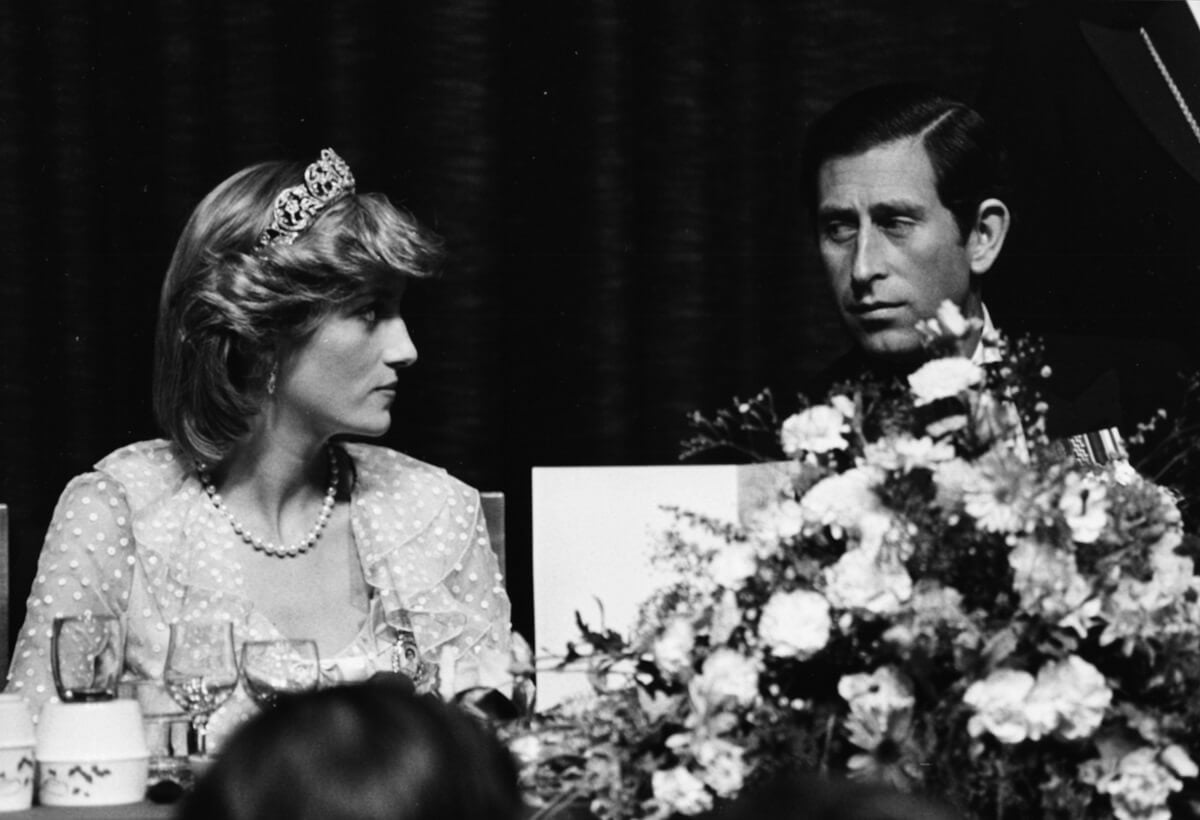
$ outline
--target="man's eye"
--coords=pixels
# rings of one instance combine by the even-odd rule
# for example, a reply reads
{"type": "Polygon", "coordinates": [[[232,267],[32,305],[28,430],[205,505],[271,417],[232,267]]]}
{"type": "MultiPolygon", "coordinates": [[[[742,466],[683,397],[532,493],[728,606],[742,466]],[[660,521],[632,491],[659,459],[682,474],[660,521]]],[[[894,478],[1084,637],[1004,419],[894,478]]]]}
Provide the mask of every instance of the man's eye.
{"type": "Polygon", "coordinates": [[[914,227],[914,223],[910,220],[905,218],[893,218],[880,221],[880,227],[889,233],[896,235],[903,235],[908,233],[914,227]]]}
{"type": "Polygon", "coordinates": [[[835,242],[840,243],[848,241],[854,236],[855,230],[854,226],[850,223],[846,222],[829,222],[824,225],[823,229],[823,233],[826,239],[835,242]]]}
{"type": "Polygon", "coordinates": [[[369,324],[373,324],[377,322],[379,317],[379,310],[377,305],[373,303],[363,306],[358,312],[358,316],[365,322],[369,324]]]}

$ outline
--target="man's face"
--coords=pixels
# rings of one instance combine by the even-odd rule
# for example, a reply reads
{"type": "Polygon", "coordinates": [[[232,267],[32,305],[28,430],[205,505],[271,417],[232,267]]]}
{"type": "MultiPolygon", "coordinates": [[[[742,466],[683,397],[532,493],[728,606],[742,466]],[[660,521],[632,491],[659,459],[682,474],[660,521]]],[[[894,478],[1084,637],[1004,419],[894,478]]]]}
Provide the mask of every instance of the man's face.
{"type": "Polygon", "coordinates": [[[819,170],[817,225],[820,251],[843,320],[859,346],[871,357],[897,362],[915,357],[922,347],[914,324],[934,315],[939,305],[949,298],[967,317],[983,315],[977,284],[973,288],[970,258],[951,211],[942,203],[937,192],[934,172],[925,148],[918,139],[907,138],[878,146],[858,155],[834,158],[824,163],[819,170]]]}

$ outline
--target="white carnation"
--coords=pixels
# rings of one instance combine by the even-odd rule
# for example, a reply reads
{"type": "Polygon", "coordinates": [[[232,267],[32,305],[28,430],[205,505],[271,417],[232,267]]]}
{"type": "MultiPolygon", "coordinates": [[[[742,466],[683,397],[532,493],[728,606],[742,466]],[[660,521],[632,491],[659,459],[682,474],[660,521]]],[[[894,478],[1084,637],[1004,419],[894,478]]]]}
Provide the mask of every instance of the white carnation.
{"type": "Polygon", "coordinates": [[[1150,748],[1141,748],[1125,755],[1113,770],[1100,778],[1096,785],[1097,791],[1110,795],[1115,817],[1119,820],[1170,820],[1171,813],[1166,803],[1173,792],[1181,790],[1183,784],[1168,768],[1160,763],[1154,750],[1150,748]]]}
{"type": "Polygon", "coordinates": [[[968,723],[968,731],[974,737],[987,733],[1008,744],[1020,743],[1030,734],[1025,705],[1025,700],[1035,684],[1035,678],[1027,672],[1004,668],[993,671],[986,679],[973,683],[965,692],[963,700],[974,712],[968,723]]]}
{"type": "Polygon", "coordinates": [[[1090,737],[1100,725],[1112,700],[1112,694],[1102,673],[1094,666],[1076,655],[1072,655],[1064,660],[1046,664],[1039,670],[1034,687],[1027,697],[1026,712],[1031,726],[1030,737],[1036,739],[1051,731],[1068,740],[1077,740],[1090,737]]]}
{"type": "Polygon", "coordinates": [[[695,815],[711,809],[713,804],[712,796],[707,790],[703,782],[684,767],[678,766],[669,770],[653,772],[651,784],[654,797],[657,802],[671,811],[686,815],[695,815]]]}
{"type": "Polygon", "coordinates": [[[743,749],[735,744],[718,738],[706,738],[695,747],[695,760],[702,767],[701,778],[717,795],[726,798],[735,796],[741,789],[744,783],[746,771],[743,749]]]}
{"type": "Polygon", "coordinates": [[[845,415],[835,407],[827,405],[816,405],[791,416],[783,423],[781,431],[781,441],[784,452],[790,456],[794,456],[804,452],[823,453],[846,448],[848,443],[842,433],[849,431],[845,415]]]}
{"type": "Polygon", "coordinates": [[[509,750],[522,768],[537,766],[541,761],[543,746],[541,738],[534,734],[527,734],[519,737],[509,742],[508,746],[509,750]]]}
{"type": "Polygon", "coordinates": [[[854,401],[842,394],[837,394],[829,398],[829,403],[847,419],[852,419],[856,414],[856,409],[854,401]]]}
{"type": "Polygon", "coordinates": [[[709,631],[710,645],[715,646],[726,643],[732,635],[735,630],[742,622],[742,613],[738,605],[736,593],[731,589],[724,589],[713,608],[709,631]]]}
{"type": "Polygon", "coordinates": [[[949,357],[929,361],[908,376],[908,382],[916,405],[920,406],[942,399],[959,395],[967,389],[980,383],[983,379],[984,372],[980,366],[963,357],[949,357]]]}
{"type": "Polygon", "coordinates": [[[709,567],[709,574],[719,586],[729,589],[737,588],[748,578],[755,574],[757,567],[756,551],[752,545],[746,542],[736,541],[729,543],[712,557],[709,567]]]}
{"type": "Polygon", "coordinates": [[[967,493],[974,485],[977,480],[976,471],[970,463],[960,458],[954,458],[948,461],[936,464],[933,469],[933,477],[937,495],[935,502],[941,509],[952,510],[963,504],[967,493]]]}
{"type": "Polygon", "coordinates": [[[800,500],[800,514],[805,522],[819,526],[835,525],[847,529],[854,528],[865,513],[882,510],[882,505],[874,489],[880,477],[875,469],[855,468],[842,473],[827,477],[810,488],[800,500]]]}
{"type": "Polygon", "coordinates": [[[689,685],[689,693],[701,712],[708,712],[731,700],[739,706],[748,706],[758,699],[760,665],[756,661],[728,648],[720,648],[710,654],[702,666],[700,674],[693,678],[689,685]]]}
{"type": "Polygon", "coordinates": [[[851,743],[864,750],[875,750],[886,740],[893,737],[899,728],[905,734],[916,702],[911,687],[906,678],[893,667],[885,666],[870,674],[861,673],[843,676],[838,682],[838,694],[849,704],[849,714],[846,719],[846,729],[851,743]]]}
{"type": "Polygon", "coordinates": [[[878,615],[886,615],[896,613],[912,595],[912,579],[902,564],[898,561],[883,557],[879,550],[860,547],[846,551],[835,564],[825,570],[826,593],[831,604],[838,609],[872,613],[878,615]]]}
{"type": "Polygon", "coordinates": [[[936,311],[936,316],[939,322],[946,331],[956,337],[962,337],[966,335],[970,326],[968,322],[963,316],[958,306],[950,300],[944,300],[936,311]]]}
{"type": "Polygon", "coordinates": [[[1172,744],[1163,750],[1160,757],[1161,761],[1177,775],[1182,778],[1192,778],[1200,774],[1200,769],[1182,746],[1172,744]]]}
{"type": "Polygon", "coordinates": [[[775,657],[793,657],[805,660],[825,647],[828,642],[832,625],[828,601],[821,594],[808,590],[795,590],[788,592],[776,592],[769,600],[763,609],[759,624],[759,635],[775,657]]]}
{"type": "Polygon", "coordinates": [[[939,464],[949,461],[955,457],[955,451],[951,444],[944,442],[936,442],[928,436],[917,438],[907,434],[896,436],[886,437],[865,446],[864,459],[866,463],[884,470],[907,472],[919,468],[933,469],[939,464]]]}
{"type": "Polygon", "coordinates": [[[691,623],[684,618],[678,617],[673,619],[653,645],[652,652],[656,666],[667,676],[676,677],[691,667],[695,636],[691,623]]]}
{"type": "Polygon", "coordinates": [[[1079,571],[1073,553],[1029,538],[1020,538],[1009,554],[1009,563],[1014,572],[1013,588],[1020,595],[1022,609],[1028,612],[1038,613],[1074,630],[1081,635],[1085,634],[1100,612],[1100,601],[1092,596],[1092,586],[1079,571]]]}
{"type": "Polygon", "coordinates": [[[778,550],[780,541],[789,540],[799,535],[803,529],[804,515],[801,505],[793,499],[783,499],[765,506],[751,517],[752,533],[757,540],[756,553],[764,557],[778,550]]]}

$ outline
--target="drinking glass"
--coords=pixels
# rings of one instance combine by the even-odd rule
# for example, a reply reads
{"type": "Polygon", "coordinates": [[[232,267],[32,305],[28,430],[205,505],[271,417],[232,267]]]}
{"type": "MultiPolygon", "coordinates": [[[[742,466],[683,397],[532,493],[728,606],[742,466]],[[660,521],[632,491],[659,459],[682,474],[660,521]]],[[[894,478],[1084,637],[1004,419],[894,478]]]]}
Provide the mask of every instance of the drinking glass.
{"type": "Polygon", "coordinates": [[[189,715],[196,740],[196,753],[202,757],[207,756],[206,729],[209,716],[230,696],[237,684],[239,674],[235,654],[232,622],[226,621],[196,621],[171,624],[167,657],[164,672],[164,682],[169,694],[189,715]]]}
{"type": "Polygon", "coordinates": [[[190,718],[169,694],[162,679],[127,678],[120,681],[119,697],[138,701],[142,717],[142,723],[149,752],[149,781],[150,786],[165,781],[171,781],[186,788],[191,786],[191,770],[187,759],[190,718]]]}
{"type": "Polygon", "coordinates": [[[115,699],[124,661],[124,633],[120,619],[115,616],[86,614],[54,618],[52,629],[51,665],[57,691],[61,700],[66,703],[115,699]]]}
{"type": "Polygon", "coordinates": [[[242,649],[242,673],[245,689],[260,707],[269,708],[274,705],[280,695],[291,694],[315,690],[319,684],[320,670],[317,647],[315,641],[302,639],[292,640],[247,641],[242,649]]]}

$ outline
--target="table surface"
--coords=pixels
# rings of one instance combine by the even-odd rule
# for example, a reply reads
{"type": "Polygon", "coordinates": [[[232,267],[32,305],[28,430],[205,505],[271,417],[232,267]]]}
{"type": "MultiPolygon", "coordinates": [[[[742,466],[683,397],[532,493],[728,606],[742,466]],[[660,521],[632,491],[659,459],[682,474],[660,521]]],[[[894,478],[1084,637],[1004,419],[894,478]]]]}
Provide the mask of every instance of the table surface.
{"type": "Polygon", "coordinates": [[[107,806],[72,807],[36,806],[28,810],[0,813],[2,820],[170,820],[177,804],[156,804],[144,801],[139,803],[107,806]]]}

